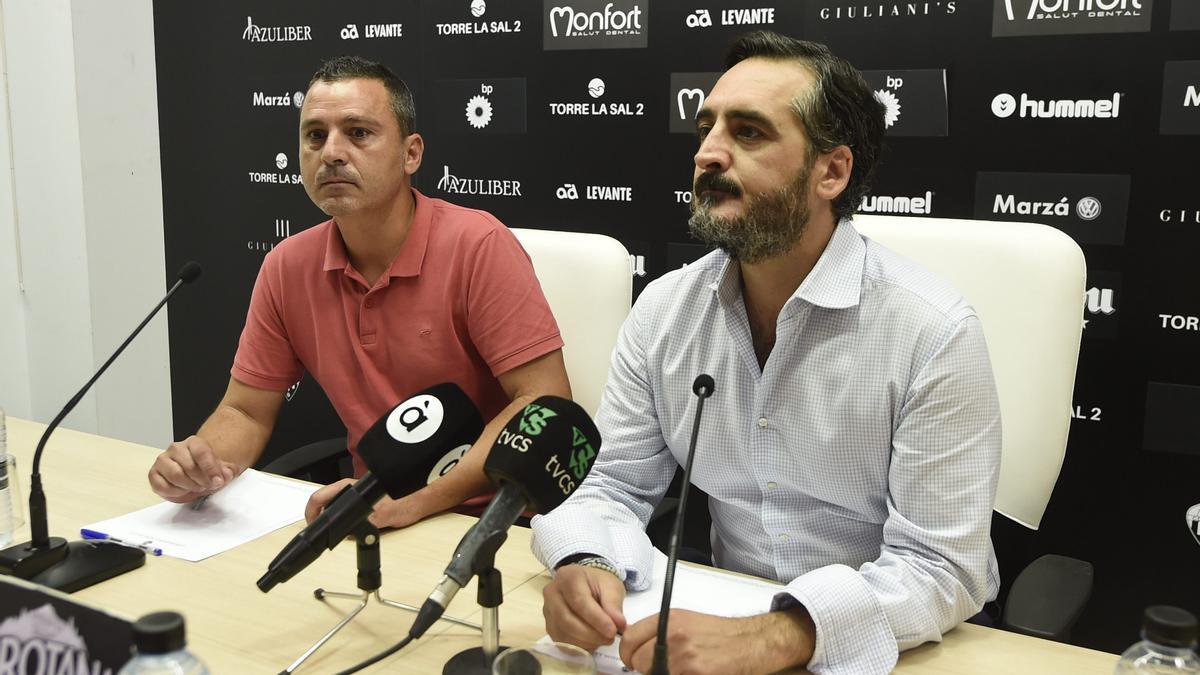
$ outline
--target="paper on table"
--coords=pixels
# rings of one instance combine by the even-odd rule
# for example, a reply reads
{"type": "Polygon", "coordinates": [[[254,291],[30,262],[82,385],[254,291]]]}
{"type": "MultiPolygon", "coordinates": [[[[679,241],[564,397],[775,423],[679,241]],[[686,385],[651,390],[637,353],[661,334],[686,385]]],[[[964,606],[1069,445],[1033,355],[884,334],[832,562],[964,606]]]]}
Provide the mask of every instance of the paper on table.
{"type": "MultiPolygon", "coordinates": [[[[733,575],[718,570],[680,564],[676,568],[671,607],[727,617],[749,616],[764,613],[769,610],[773,597],[782,590],[782,585],[769,581],[733,575]]],[[[629,625],[660,611],[668,557],[655,549],[652,585],[648,590],[627,594],[622,611],[629,625]]],[[[599,648],[594,653],[598,674],[623,675],[635,672],[624,667],[618,652],[620,640],[619,636],[613,644],[599,648]]],[[[544,636],[538,644],[551,642],[549,636],[544,636]]]]}
{"type": "Polygon", "coordinates": [[[241,545],[301,519],[307,499],[319,486],[292,481],[270,474],[248,469],[223,489],[213,494],[200,510],[193,510],[189,505],[165,502],[120,516],[88,525],[84,529],[94,530],[122,540],[149,543],[162,549],[163,554],[195,562],[241,545]]]}

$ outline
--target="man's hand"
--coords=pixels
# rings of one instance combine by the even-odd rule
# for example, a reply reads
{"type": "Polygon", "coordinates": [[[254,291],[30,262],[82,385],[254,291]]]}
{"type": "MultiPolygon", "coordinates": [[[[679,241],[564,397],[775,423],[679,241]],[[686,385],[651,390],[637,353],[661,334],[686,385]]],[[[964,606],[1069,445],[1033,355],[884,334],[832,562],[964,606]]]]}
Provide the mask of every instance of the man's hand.
{"type": "Polygon", "coordinates": [[[625,596],[624,584],[619,578],[608,571],[576,565],[567,565],[557,570],[554,578],[543,590],[543,611],[547,632],[553,640],[570,643],[590,651],[609,643],[627,627],[621,606],[625,596]]]}
{"type": "Polygon", "coordinates": [[[197,436],[191,436],[184,440],[173,443],[157,457],[148,474],[149,481],[154,492],[164,499],[176,503],[187,503],[203,495],[210,494],[222,488],[242,472],[242,468],[219,458],[205,440],[197,436]]]}
{"type": "MultiPolygon", "coordinates": [[[[395,501],[386,496],[376,503],[372,514],[368,521],[377,528],[402,528],[413,524],[432,513],[423,507],[421,500],[414,494],[395,501]]],[[[305,521],[311,523],[321,512],[345,487],[354,484],[357,480],[346,478],[323,487],[312,494],[305,508],[305,521]]]]}
{"type": "MultiPolygon", "coordinates": [[[[811,657],[815,641],[815,628],[806,611],[802,609],[775,612],[751,617],[727,618],[676,609],[671,611],[668,627],[667,648],[669,672],[674,673],[729,675],[760,675],[806,664],[811,657]]],[[[621,638],[620,658],[629,667],[643,673],[651,672],[659,615],[654,614],[630,626],[621,638]]]]}

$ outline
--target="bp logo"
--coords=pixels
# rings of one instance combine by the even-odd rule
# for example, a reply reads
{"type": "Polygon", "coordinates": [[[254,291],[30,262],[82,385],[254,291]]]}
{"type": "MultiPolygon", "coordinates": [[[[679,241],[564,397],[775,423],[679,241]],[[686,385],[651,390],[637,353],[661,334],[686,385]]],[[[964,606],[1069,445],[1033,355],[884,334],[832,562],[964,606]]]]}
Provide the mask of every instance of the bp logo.
{"type": "Polygon", "coordinates": [[[1196,504],[1189,508],[1186,515],[1186,520],[1189,531],[1198,544],[1200,544],[1200,504],[1196,504]]]}
{"type": "Polygon", "coordinates": [[[531,436],[537,436],[544,430],[550,418],[557,416],[557,413],[545,407],[535,403],[525,407],[519,425],[520,432],[531,436]]]}
{"type": "Polygon", "coordinates": [[[1091,196],[1087,196],[1080,199],[1077,203],[1076,208],[1076,212],[1079,218],[1086,221],[1095,220],[1101,214],[1101,202],[1096,198],[1091,196]]]}

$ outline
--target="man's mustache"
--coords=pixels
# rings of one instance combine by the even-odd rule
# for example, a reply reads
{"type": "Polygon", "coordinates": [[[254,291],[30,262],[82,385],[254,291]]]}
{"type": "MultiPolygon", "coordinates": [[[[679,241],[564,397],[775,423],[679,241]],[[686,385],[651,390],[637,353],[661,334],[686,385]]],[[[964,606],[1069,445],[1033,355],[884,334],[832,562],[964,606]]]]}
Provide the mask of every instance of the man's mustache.
{"type": "Polygon", "coordinates": [[[334,180],[345,181],[355,183],[357,182],[356,177],[346,172],[335,167],[331,169],[318,171],[316,175],[316,181],[318,184],[334,180]]]}
{"type": "Polygon", "coordinates": [[[695,179],[694,186],[694,192],[697,196],[703,192],[708,191],[724,192],[729,194],[734,197],[740,197],[742,193],[741,189],[732,181],[723,174],[706,172],[701,174],[695,179]]]}

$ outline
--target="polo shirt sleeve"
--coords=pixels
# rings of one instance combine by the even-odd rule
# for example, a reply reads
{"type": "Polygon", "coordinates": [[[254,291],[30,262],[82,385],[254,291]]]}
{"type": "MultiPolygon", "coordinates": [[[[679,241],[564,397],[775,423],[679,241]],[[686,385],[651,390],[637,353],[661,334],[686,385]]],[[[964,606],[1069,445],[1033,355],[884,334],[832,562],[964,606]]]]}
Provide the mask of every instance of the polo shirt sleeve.
{"type": "Polygon", "coordinates": [[[304,369],[291,345],[282,316],[281,294],[282,288],[282,267],[274,250],[264,260],[254,286],[246,321],[231,370],[233,378],[249,386],[275,391],[285,391],[303,375],[304,369]]]}
{"type": "Polygon", "coordinates": [[[530,258],[511,232],[502,224],[483,238],[471,262],[467,302],[468,328],[472,342],[494,375],[498,376],[542,356],[562,348],[563,344],[558,327],[534,271],[530,258]]]}

